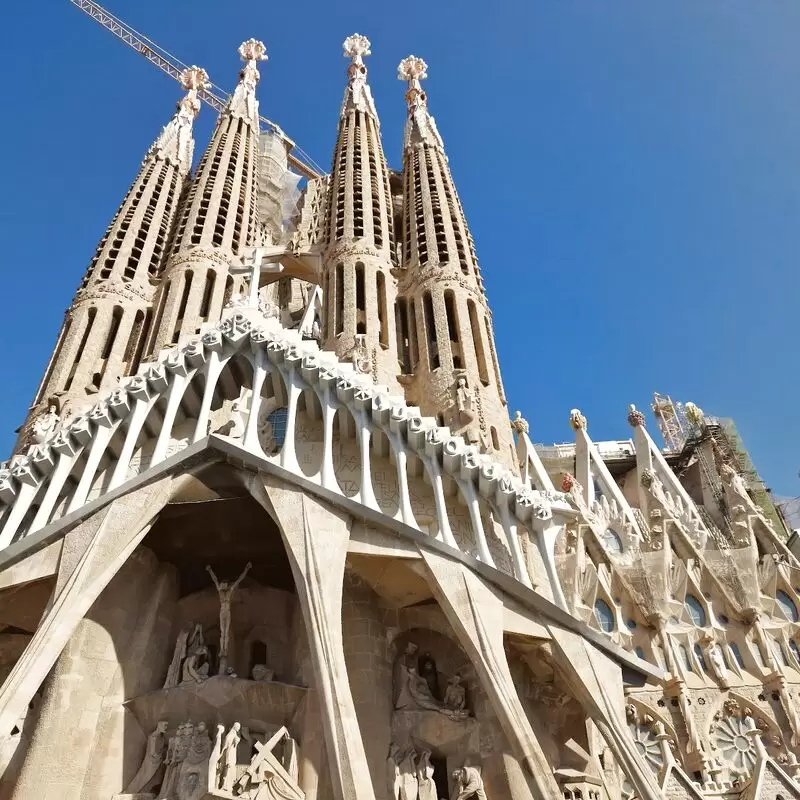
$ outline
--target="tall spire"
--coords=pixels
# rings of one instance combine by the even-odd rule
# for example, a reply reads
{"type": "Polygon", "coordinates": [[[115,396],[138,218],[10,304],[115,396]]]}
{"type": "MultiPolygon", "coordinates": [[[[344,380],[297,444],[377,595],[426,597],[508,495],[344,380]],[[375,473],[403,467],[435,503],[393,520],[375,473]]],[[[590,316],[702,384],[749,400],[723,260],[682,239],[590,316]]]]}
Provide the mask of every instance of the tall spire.
{"type": "Polygon", "coordinates": [[[180,338],[198,333],[203,324],[217,322],[225,303],[235,289],[228,269],[231,258],[239,255],[243,248],[255,244],[259,235],[257,208],[257,182],[259,142],[259,106],[254,93],[260,78],[257,63],[267,59],[265,44],[253,38],[241,43],[238,51],[245,64],[239,75],[238,84],[219,117],[210,142],[199,163],[195,177],[181,205],[180,218],[170,249],[170,256],[163,275],[156,302],[156,317],[148,349],[152,353],[177,342],[180,338]]]}
{"type": "Polygon", "coordinates": [[[427,78],[428,65],[423,59],[416,56],[410,55],[401,61],[398,67],[398,79],[408,81],[408,87],[405,97],[408,108],[408,117],[405,128],[404,141],[404,150],[416,142],[423,142],[436,147],[444,153],[444,146],[433,117],[429,113],[427,105],[427,96],[422,87],[421,81],[427,78]]]}
{"type": "Polygon", "coordinates": [[[375,381],[400,391],[396,379],[398,371],[397,346],[393,309],[396,295],[396,280],[390,272],[396,261],[393,211],[389,172],[381,142],[379,121],[366,76],[364,57],[370,54],[370,42],[364,35],[354,34],[343,42],[344,55],[351,59],[347,72],[348,81],[341,110],[328,194],[327,246],[323,260],[323,280],[325,307],[324,346],[335,351],[340,358],[352,358],[358,370],[372,375],[375,381]]]}
{"type": "MultiPolygon", "coordinates": [[[[136,371],[149,325],[153,283],[161,270],[168,238],[185,180],[190,170],[193,149],[192,126],[200,107],[197,92],[208,84],[208,74],[200,67],[188,67],[180,77],[187,94],[177,103],[177,111],[147,151],[136,178],[99,244],[71,306],[67,311],[57,345],[39,388],[28,418],[29,423],[52,404],[62,411],[69,405],[85,405],[88,395],[115,384],[118,377],[136,371]]],[[[19,440],[24,443],[29,427],[27,423],[19,440]]]]}
{"type": "Polygon", "coordinates": [[[403,149],[403,260],[397,304],[398,336],[401,366],[406,375],[407,399],[420,406],[424,414],[436,415],[440,421],[516,470],[516,457],[497,359],[489,309],[472,240],[451,173],[441,137],[429,109],[421,81],[427,77],[428,66],[423,59],[412,55],[400,62],[397,76],[409,84],[405,96],[408,110],[403,149]]]}
{"type": "Polygon", "coordinates": [[[367,82],[367,70],[362,57],[371,55],[370,42],[365,36],[355,33],[344,40],[343,45],[344,56],[351,58],[351,62],[348,68],[348,84],[345,90],[340,116],[341,117],[351,110],[356,109],[371,116],[379,125],[377,113],[369,86],[367,82]]]}

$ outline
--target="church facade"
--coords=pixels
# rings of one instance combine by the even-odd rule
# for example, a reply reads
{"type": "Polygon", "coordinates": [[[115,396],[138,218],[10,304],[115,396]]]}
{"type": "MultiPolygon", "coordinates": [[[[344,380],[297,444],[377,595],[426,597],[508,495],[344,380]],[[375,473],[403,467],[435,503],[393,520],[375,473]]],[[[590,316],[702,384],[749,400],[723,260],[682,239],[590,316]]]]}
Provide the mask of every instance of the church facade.
{"type": "Polygon", "coordinates": [[[575,441],[555,448],[534,448],[525,419],[509,413],[475,246],[425,90],[426,62],[412,55],[399,64],[408,111],[400,170],[390,170],[382,147],[380,122],[367,78],[368,39],[355,33],[343,43],[349,63],[330,174],[310,179],[298,194],[286,167],[286,138],[261,131],[256,93],[266,47],[254,39],[239,47],[244,67],[195,168],[192,126],[209,76],[196,66],[182,73],[185,97],[150,149],[82,278],[12,454],[0,470],[0,797],[18,800],[445,800],[800,799],[800,564],[708,418],[692,406],[693,446],[665,456],[633,405],[627,410],[628,441],[595,444],[579,409],[564,415],[575,441]]]}

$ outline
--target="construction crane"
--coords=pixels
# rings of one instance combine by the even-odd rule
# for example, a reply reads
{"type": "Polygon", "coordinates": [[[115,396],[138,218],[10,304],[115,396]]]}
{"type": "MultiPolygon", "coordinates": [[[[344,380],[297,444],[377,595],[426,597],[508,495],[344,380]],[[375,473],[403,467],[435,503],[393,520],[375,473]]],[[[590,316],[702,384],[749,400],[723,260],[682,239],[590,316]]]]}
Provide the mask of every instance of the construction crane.
{"type": "MultiPolygon", "coordinates": [[[[119,19],[93,0],[70,0],[70,2],[113,34],[119,39],[172,78],[179,81],[181,72],[188,66],[148,38],[119,19]]],[[[287,159],[290,166],[307,178],[320,178],[324,172],[299,146],[284,133],[278,125],[261,115],[260,120],[263,125],[276,133],[286,143],[288,154],[287,159]],[[293,148],[297,151],[299,157],[292,152],[293,148]]],[[[209,88],[198,91],[199,98],[218,112],[223,110],[228,93],[211,83],[209,88]]]]}

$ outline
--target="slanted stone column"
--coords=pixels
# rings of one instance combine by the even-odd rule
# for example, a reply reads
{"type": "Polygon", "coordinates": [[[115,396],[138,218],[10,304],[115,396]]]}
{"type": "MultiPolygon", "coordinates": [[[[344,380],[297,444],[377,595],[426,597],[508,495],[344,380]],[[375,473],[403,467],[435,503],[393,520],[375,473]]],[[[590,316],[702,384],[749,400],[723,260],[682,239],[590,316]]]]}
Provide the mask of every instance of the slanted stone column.
{"type": "Polygon", "coordinates": [[[173,605],[177,596],[177,581],[171,569],[160,564],[152,552],[142,547],[130,557],[103,592],[84,619],[80,621],[47,680],[38,721],[12,797],[16,800],[39,800],[44,797],[65,800],[82,800],[108,798],[122,790],[141,762],[145,737],[122,703],[127,699],[159,688],[169,655],[170,620],[163,607],[173,605]]]}
{"type": "Polygon", "coordinates": [[[435,596],[475,667],[515,757],[505,759],[505,766],[514,800],[561,800],[561,792],[553,776],[553,769],[535,735],[518,698],[506,659],[503,641],[503,602],[501,597],[480,578],[458,562],[421,548],[421,553],[429,569],[435,596]]]}
{"type": "Polygon", "coordinates": [[[63,545],[53,602],[44,615],[28,646],[0,690],[0,730],[10,730],[23,713],[56,661],[81,620],[144,537],[170,496],[176,481],[169,475],[130,493],[98,511],[68,533],[63,545]]]}
{"type": "Polygon", "coordinates": [[[338,800],[376,800],[374,793],[347,673],[342,641],[342,586],[351,520],[344,514],[268,475],[262,474],[252,480],[248,486],[254,497],[277,521],[290,561],[307,629],[321,712],[334,796],[338,800]]]}
{"type": "Polygon", "coordinates": [[[664,795],[658,786],[650,769],[636,750],[634,743],[627,730],[625,719],[621,668],[588,642],[576,634],[551,624],[548,628],[552,637],[553,667],[597,726],[640,800],[663,800],[664,795]]]}

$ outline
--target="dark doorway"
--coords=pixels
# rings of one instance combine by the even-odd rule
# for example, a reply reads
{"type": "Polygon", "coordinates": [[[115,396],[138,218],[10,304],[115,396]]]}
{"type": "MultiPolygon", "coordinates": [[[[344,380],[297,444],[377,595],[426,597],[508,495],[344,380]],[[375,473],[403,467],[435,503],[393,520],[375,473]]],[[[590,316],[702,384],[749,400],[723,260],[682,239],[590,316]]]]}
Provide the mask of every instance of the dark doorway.
{"type": "Polygon", "coordinates": [[[449,781],[447,771],[447,759],[431,756],[430,763],[434,770],[433,779],[436,789],[437,797],[442,798],[450,798],[449,781]]]}
{"type": "Polygon", "coordinates": [[[260,641],[252,641],[250,648],[250,671],[252,672],[253,667],[259,664],[267,665],[267,648],[265,643],[260,641]]]}

